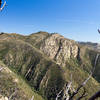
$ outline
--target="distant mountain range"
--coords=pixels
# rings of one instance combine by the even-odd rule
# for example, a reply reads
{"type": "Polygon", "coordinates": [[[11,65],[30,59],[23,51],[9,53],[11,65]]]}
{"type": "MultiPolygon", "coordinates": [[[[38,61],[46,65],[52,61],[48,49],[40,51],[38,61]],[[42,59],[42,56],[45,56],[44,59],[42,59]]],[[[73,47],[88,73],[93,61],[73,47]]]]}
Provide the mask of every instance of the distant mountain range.
{"type": "Polygon", "coordinates": [[[77,42],[80,44],[84,46],[88,46],[87,47],[97,51],[100,51],[100,44],[98,43],[86,42],[77,42]]]}
{"type": "MultiPolygon", "coordinates": [[[[1,71],[0,76],[0,87],[1,90],[0,95],[9,97],[13,92],[17,90],[19,92],[14,95],[12,100],[29,100],[34,94],[34,100],[55,100],[58,92],[62,90],[65,86],[70,80],[71,78],[71,73],[72,75],[73,85],[75,90],[88,76],[89,76],[90,72],[93,68],[95,59],[97,54],[100,54],[100,44],[88,42],[87,43],[83,42],[76,42],[72,40],[65,38],[59,34],[55,33],[50,33],[39,31],[41,32],[34,33],[27,36],[21,35],[14,33],[10,34],[6,33],[1,34],[0,37],[0,67],[4,68],[5,69],[1,71]]],[[[88,94],[86,98],[82,99],[84,100],[88,100],[86,99],[95,93],[95,92],[99,90],[100,84],[100,56],[99,56],[95,70],[93,76],[87,83],[85,87],[88,94]]],[[[70,92],[72,91],[71,89],[70,92]]]]}

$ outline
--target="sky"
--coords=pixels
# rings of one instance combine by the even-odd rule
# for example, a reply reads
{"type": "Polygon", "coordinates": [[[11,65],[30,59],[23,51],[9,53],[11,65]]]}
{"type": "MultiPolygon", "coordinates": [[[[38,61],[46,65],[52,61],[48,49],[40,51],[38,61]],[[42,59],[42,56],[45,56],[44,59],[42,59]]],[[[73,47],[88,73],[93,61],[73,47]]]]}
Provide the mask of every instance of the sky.
{"type": "Polygon", "coordinates": [[[100,35],[97,31],[98,28],[100,28],[100,0],[7,0],[7,5],[1,13],[0,11],[0,32],[15,33],[26,35],[40,31],[44,31],[52,33],[55,32],[60,34],[68,38],[78,41],[85,41],[85,42],[89,41],[94,42],[99,42],[100,44],[100,35]]]}

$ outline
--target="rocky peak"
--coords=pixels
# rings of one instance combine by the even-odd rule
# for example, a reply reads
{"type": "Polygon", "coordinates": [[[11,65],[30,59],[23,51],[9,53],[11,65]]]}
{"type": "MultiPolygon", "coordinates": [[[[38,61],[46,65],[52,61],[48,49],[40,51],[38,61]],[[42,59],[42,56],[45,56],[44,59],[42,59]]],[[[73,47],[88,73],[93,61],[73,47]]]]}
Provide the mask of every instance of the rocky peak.
{"type": "Polygon", "coordinates": [[[47,38],[46,38],[42,44],[41,43],[40,50],[41,50],[48,56],[52,59],[54,59],[57,63],[58,64],[64,66],[65,66],[67,60],[71,58],[76,58],[78,55],[78,50],[79,50],[77,45],[75,41],[67,39],[62,36],[58,34],[52,34],[47,38]]]}

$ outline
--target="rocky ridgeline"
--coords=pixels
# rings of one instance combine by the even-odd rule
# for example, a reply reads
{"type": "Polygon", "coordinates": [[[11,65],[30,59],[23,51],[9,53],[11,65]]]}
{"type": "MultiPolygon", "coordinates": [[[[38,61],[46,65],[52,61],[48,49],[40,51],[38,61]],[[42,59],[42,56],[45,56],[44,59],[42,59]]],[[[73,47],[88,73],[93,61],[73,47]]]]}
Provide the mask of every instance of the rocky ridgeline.
{"type": "Polygon", "coordinates": [[[42,44],[41,43],[40,50],[41,50],[48,56],[52,59],[54,59],[57,63],[58,64],[62,66],[65,66],[66,62],[66,60],[67,60],[71,58],[76,58],[78,55],[79,49],[75,41],[67,39],[66,39],[62,36],[58,34],[53,34],[46,39],[45,40],[42,44]]]}

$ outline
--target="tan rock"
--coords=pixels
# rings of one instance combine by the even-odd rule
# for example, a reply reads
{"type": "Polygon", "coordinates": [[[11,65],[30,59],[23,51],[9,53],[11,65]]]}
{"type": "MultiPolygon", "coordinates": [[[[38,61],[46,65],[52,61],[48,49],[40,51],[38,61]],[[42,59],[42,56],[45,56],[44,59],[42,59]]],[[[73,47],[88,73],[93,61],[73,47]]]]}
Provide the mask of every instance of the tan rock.
{"type": "Polygon", "coordinates": [[[53,34],[49,37],[48,37],[40,47],[40,51],[41,50],[48,56],[52,59],[56,60],[57,64],[64,66],[65,66],[67,60],[71,58],[76,58],[78,55],[78,47],[76,42],[68,39],[66,39],[62,36],[58,34],[53,34]]]}

